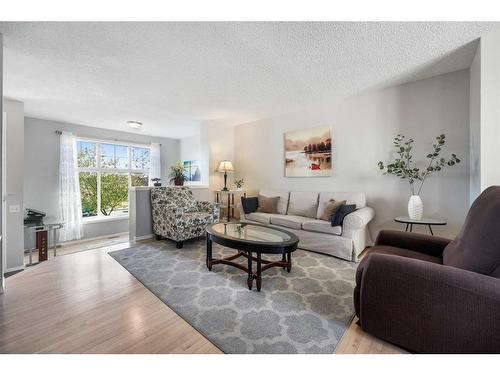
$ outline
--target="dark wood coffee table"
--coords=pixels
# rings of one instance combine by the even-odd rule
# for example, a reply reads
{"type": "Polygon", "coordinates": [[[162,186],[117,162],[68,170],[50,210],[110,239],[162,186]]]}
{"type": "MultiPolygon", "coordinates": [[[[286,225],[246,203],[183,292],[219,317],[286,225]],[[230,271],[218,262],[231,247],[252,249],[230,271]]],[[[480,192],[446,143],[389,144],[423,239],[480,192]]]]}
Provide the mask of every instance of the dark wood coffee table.
{"type": "Polygon", "coordinates": [[[257,290],[261,290],[262,281],[261,272],[272,267],[281,267],[289,272],[292,268],[291,253],[296,250],[299,240],[293,233],[283,230],[262,225],[234,222],[236,223],[221,223],[213,224],[207,227],[207,252],[206,265],[210,271],[215,264],[224,264],[232,266],[242,270],[248,274],[247,283],[249,289],[251,290],[253,286],[253,281],[255,278],[257,290]],[[212,242],[231,248],[238,250],[236,254],[222,259],[216,259],[212,258],[212,242]],[[262,254],[277,255],[281,255],[281,259],[274,261],[266,260],[262,259],[262,254]],[[240,257],[245,257],[247,260],[247,268],[242,264],[233,261],[240,257]],[[253,272],[253,262],[256,262],[256,273],[253,272]]]}

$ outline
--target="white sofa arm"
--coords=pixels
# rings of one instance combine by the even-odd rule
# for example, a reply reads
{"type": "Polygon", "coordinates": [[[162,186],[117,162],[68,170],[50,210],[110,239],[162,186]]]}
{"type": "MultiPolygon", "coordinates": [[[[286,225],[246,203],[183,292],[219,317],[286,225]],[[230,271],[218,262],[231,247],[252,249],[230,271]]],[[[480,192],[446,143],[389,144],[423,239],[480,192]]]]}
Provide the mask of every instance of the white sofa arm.
{"type": "Polygon", "coordinates": [[[237,207],[239,214],[239,219],[241,220],[246,218],[245,215],[245,211],[244,213],[243,207],[241,203],[239,203],[238,202],[237,207]]]}
{"type": "Polygon", "coordinates": [[[369,222],[374,218],[375,214],[374,209],[370,207],[366,206],[359,209],[349,214],[344,218],[343,223],[343,233],[356,230],[364,229],[369,222]]]}

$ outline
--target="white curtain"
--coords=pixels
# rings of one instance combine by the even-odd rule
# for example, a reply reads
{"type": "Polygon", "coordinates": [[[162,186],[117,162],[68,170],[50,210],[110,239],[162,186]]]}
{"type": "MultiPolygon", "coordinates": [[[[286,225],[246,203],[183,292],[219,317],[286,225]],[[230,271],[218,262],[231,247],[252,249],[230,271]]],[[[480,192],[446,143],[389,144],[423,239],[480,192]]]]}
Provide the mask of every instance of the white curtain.
{"type": "Polygon", "coordinates": [[[60,137],[60,165],[59,170],[60,200],[61,216],[64,221],[64,227],[60,232],[60,241],[68,241],[81,238],[83,230],[82,223],[82,213],[80,189],[77,161],[77,153],[76,138],[71,132],[63,132],[60,137]]]}
{"type": "Polygon", "coordinates": [[[153,184],[151,180],[153,178],[161,178],[161,164],[160,149],[161,145],[158,143],[152,143],[151,145],[150,152],[150,186],[154,185],[153,184]]]}

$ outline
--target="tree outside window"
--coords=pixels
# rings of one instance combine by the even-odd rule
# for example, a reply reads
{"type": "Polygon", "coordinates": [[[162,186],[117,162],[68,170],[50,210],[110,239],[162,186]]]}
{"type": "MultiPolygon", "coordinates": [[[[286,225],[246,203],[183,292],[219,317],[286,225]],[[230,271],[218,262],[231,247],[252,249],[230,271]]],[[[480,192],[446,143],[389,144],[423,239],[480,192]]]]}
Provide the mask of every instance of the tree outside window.
{"type": "Polygon", "coordinates": [[[149,182],[150,152],[149,148],[81,140],[77,140],[77,154],[82,205],[82,215],[86,217],[100,215],[107,216],[128,210],[128,194],[130,186],[148,186],[149,182]]]}

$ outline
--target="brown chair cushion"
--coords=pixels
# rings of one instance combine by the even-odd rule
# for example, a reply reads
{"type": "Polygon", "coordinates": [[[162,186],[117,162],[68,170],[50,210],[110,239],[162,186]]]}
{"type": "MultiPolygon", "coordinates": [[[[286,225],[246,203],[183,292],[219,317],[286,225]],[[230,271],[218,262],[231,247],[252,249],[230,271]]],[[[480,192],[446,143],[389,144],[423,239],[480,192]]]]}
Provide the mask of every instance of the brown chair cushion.
{"type": "Polygon", "coordinates": [[[257,212],[276,214],[277,212],[277,207],[280,197],[267,197],[260,195],[258,195],[258,207],[256,211],[257,212]]]}
{"type": "Polygon", "coordinates": [[[500,278],[500,186],[493,186],[488,188],[475,200],[470,209],[463,226],[458,236],[444,249],[443,256],[443,264],[495,277],[500,278]]]}
{"type": "Polygon", "coordinates": [[[346,204],[346,200],[339,201],[333,200],[335,199],[330,199],[330,200],[319,217],[320,220],[323,220],[331,222],[332,219],[335,214],[342,205],[346,204]]]}

